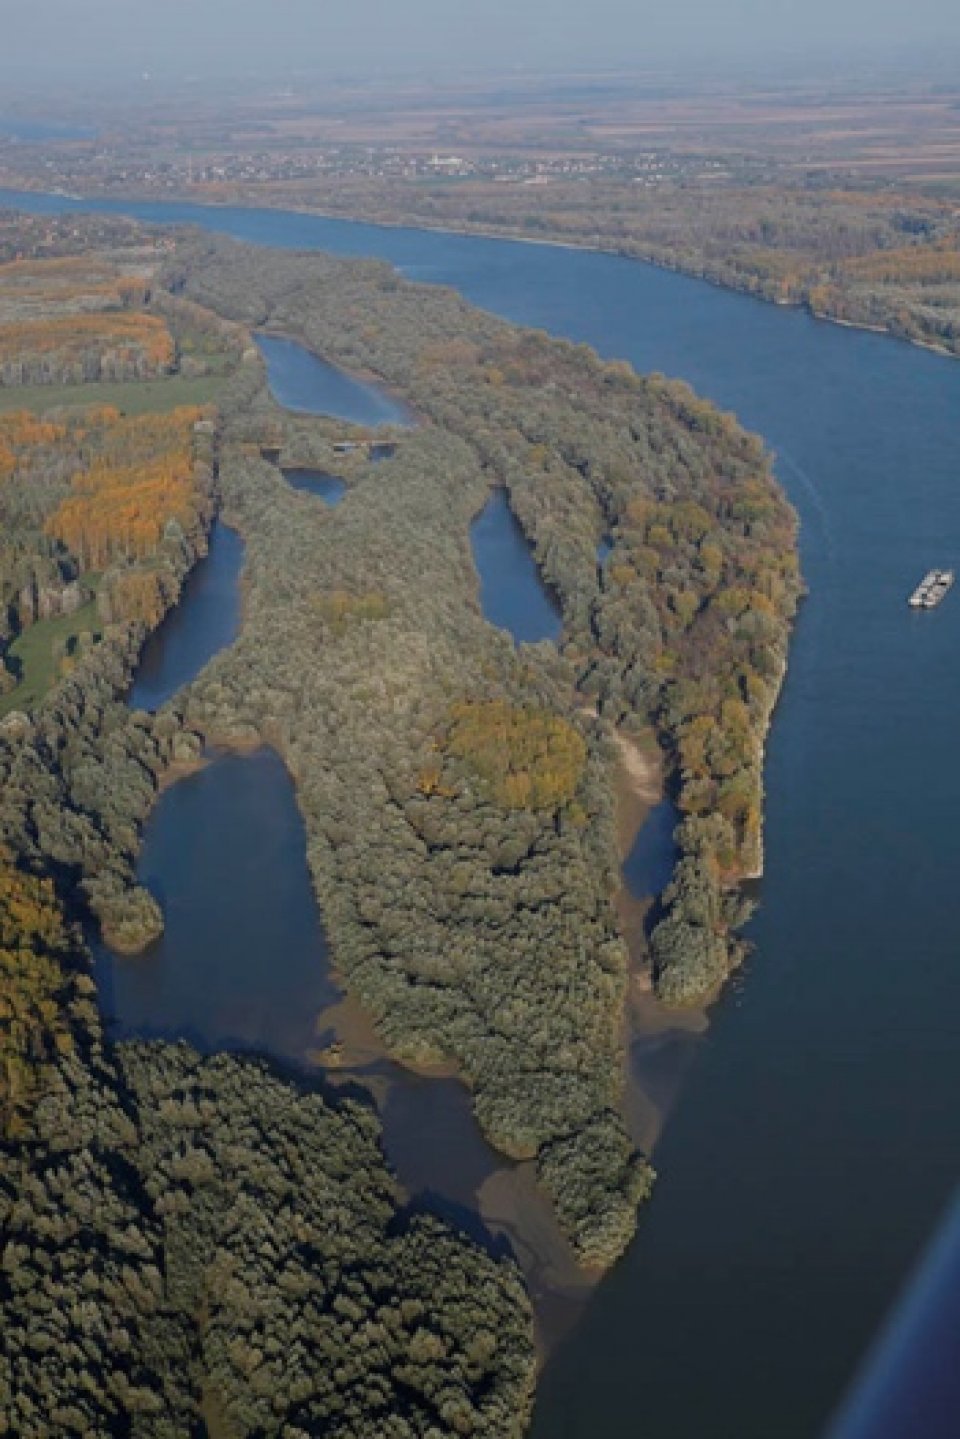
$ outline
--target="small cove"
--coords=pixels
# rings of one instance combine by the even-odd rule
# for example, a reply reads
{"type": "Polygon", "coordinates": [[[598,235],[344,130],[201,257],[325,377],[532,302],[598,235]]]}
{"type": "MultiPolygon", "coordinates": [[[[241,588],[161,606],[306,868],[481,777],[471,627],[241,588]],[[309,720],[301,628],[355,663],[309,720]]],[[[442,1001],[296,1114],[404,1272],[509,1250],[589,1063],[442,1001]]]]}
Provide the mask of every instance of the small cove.
{"type": "Polygon", "coordinates": [[[625,887],[634,900],[657,899],[669,882],[677,859],[677,851],[673,837],[675,829],[680,822],[680,816],[671,800],[665,797],[651,807],[636,832],[630,849],[623,862],[623,875],[625,887]]]}
{"type": "Polygon", "coordinates": [[[129,697],[131,707],[155,712],[184,686],[194,680],[211,658],[234,641],[239,628],[241,604],[240,579],[244,558],[244,544],[238,533],[217,519],[211,530],[207,554],[196,563],[186,580],[179,600],[145,643],[129,697]]]}
{"type": "Polygon", "coordinates": [[[511,1164],[486,1143],[473,1116],[469,1092],[456,1078],[412,1072],[389,1059],[369,1020],[344,992],[332,961],[306,863],[306,837],[291,778],[272,749],[250,753],[211,752],[200,767],[163,791],[146,827],[137,869],[138,879],[162,903],[165,934],[139,956],[119,957],[97,944],[95,958],[100,1004],[113,1037],[185,1040],[203,1052],[230,1050],[265,1054],[304,1074],[321,1068],[330,1083],[360,1084],[371,1094],[381,1114],[385,1152],[413,1201],[441,1214],[492,1248],[514,1247],[540,1310],[540,1342],[545,1351],[565,1333],[579,1312],[589,1286],[577,1270],[526,1167],[511,1164]]]}
{"type": "Polygon", "coordinates": [[[162,904],[165,934],[141,956],[117,958],[100,952],[97,977],[103,1006],[117,1035],[187,1040],[201,1050],[234,1049],[263,1051],[281,1060],[300,1062],[315,1039],[313,1020],[338,994],[330,979],[326,942],[316,917],[306,866],[304,834],[283,764],[272,751],[260,750],[251,755],[220,754],[162,792],[146,828],[137,876],[162,904]]]}
{"type": "Polygon", "coordinates": [[[375,385],[357,379],[312,353],[296,341],[287,337],[261,333],[254,337],[266,365],[271,389],[278,403],[293,412],[326,416],[360,426],[412,425],[412,415],[406,407],[375,385]]]}
{"type": "Polygon", "coordinates": [[[311,494],[321,499],[331,508],[335,507],[343,498],[348,488],[345,482],[338,477],[323,471],[304,468],[291,468],[282,470],[284,478],[291,487],[299,491],[311,494]]]}
{"type": "Polygon", "coordinates": [[[471,526],[470,539],[474,561],[480,580],[480,602],[484,616],[490,623],[510,632],[516,643],[534,643],[543,640],[556,642],[561,633],[562,623],[559,607],[544,585],[524,533],[511,508],[506,490],[496,488],[471,526]]]}

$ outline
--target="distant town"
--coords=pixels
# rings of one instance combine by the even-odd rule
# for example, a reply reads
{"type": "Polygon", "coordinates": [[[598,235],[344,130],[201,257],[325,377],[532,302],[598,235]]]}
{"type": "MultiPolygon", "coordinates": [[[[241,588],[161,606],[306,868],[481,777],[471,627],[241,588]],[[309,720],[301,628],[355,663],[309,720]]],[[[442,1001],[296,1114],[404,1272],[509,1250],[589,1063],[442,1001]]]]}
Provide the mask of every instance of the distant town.
{"type": "Polygon", "coordinates": [[[745,170],[759,177],[765,165],[717,156],[683,156],[659,150],[616,151],[534,156],[509,152],[469,155],[435,149],[419,151],[394,146],[310,145],[195,153],[178,147],[166,154],[136,142],[23,144],[18,138],[0,139],[0,169],[8,180],[28,175],[49,189],[103,193],[132,191],[158,195],[180,194],[191,189],[346,179],[398,181],[478,181],[540,187],[556,182],[607,179],[649,188],[670,184],[729,181],[734,167],[743,180],[745,170]]]}

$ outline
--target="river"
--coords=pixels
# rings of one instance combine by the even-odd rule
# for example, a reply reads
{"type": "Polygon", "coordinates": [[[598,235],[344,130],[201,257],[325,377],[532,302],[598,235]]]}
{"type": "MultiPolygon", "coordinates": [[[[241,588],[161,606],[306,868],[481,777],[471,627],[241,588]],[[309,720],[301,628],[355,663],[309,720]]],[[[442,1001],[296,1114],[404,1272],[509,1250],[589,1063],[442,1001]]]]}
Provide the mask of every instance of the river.
{"type": "MultiPolygon", "coordinates": [[[[960,560],[960,487],[957,478],[960,365],[883,337],[849,330],[630,261],[573,250],[359,225],[280,213],[129,204],[106,206],[152,219],[191,220],[256,242],[381,256],[415,279],[450,284],[493,311],[686,380],[760,432],[777,453],[778,473],[802,517],[802,563],[810,591],[801,612],[767,754],[766,865],[750,960],[691,1053],[679,1037],[666,1067],[686,1076],[655,1156],[661,1179],[626,1258],[608,1277],[543,1376],[534,1427],[535,1439],[810,1439],[819,1432],[960,1179],[955,1100],[960,1088],[960,886],[956,879],[960,780],[955,738],[960,702],[960,603],[955,595],[930,615],[909,612],[904,597],[927,566],[960,560]]],[[[62,209],[65,202],[29,196],[31,208],[62,209]]]]}

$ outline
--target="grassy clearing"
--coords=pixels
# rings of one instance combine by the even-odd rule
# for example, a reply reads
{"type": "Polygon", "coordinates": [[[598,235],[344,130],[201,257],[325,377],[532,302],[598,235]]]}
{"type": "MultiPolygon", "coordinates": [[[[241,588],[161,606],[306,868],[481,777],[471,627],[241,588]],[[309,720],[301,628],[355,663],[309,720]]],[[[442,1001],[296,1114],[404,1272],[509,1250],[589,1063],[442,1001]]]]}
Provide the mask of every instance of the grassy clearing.
{"type": "Polygon", "coordinates": [[[0,388],[0,413],[24,409],[39,413],[64,408],[72,409],[103,405],[114,406],[127,415],[169,411],[181,406],[206,405],[216,403],[227,378],[221,375],[209,375],[195,378],[176,376],[155,380],[114,383],[93,383],[81,385],[13,386],[0,388]]]}
{"type": "MultiPolygon", "coordinates": [[[[95,599],[91,599],[73,614],[40,621],[24,630],[10,647],[9,655],[19,668],[21,679],[14,689],[0,698],[0,718],[14,710],[29,710],[43,698],[59,677],[59,662],[54,657],[54,646],[67,645],[84,631],[96,633],[100,628],[95,599]]],[[[83,584],[95,588],[96,582],[87,577],[83,584]]]]}

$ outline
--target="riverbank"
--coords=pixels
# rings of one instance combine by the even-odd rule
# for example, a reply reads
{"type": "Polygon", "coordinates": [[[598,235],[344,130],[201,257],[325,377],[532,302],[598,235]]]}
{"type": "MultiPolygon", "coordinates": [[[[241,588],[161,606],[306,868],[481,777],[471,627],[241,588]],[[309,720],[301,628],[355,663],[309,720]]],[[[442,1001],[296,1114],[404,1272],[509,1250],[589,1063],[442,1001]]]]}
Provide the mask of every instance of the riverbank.
{"type": "Polygon", "coordinates": [[[359,1084],[372,1095],[380,1112],[387,1157],[412,1201],[425,1188],[442,1210],[457,1205],[465,1222],[472,1210],[489,1237],[507,1239],[522,1271],[533,1303],[536,1320],[538,1360],[541,1367],[578,1318],[602,1271],[581,1268],[537,1181],[533,1163],[511,1163],[487,1145],[472,1112],[472,1099],[453,1066],[407,1062],[390,1052],[371,1019],[334,969],[330,974],[342,995],[318,1016],[316,1028],[328,1048],[335,1043],[339,1055],[334,1066],[320,1056],[316,1057],[326,1080],[334,1086],[359,1084]],[[423,1109],[443,1119],[441,1136],[423,1124],[423,1109]],[[429,1082],[429,1096],[417,1081],[429,1082]]]}
{"type": "MultiPolygon", "coordinates": [[[[714,287],[782,308],[804,311],[813,318],[863,332],[883,334],[917,348],[954,359],[960,358],[960,350],[916,337],[905,336],[885,325],[846,319],[814,307],[808,300],[764,295],[748,283],[736,283],[734,279],[705,274],[699,265],[669,259],[658,253],[628,248],[615,241],[606,242],[600,235],[591,240],[562,238],[546,234],[532,237],[508,226],[493,226],[481,222],[437,223],[411,213],[392,219],[359,210],[336,210],[269,199],[242,191],[231,197],[199,197],[192,191],[172,192],[161,200],[146,190],[138,194],[134,189],[121,199],[108,192],[87,191],[84,195],[59,196],[79,204],[88,201],[122,209],[124,202],[148,205],[181,204],[216,210],[241,207],[275,213],[285,213],[339,222],[362,224],[386,230],[415,230],[436,234],[504,241],[530,246],[610,255],[699,280],[714,287]]],[[[12,177],[25,193],[44,195],[52,193],[12,177]]]]}
{"type": "MultiPolygon", "coordinates": [[[[290,211],[325,219],[372,225],[387,229],[411,229],[455,236],[462,236],[579,252],[604,254],[691,278],[725,291],[780,308],[804,312],[816,320],[863,332],[884,335],[893,340],[952,359],[960,359],[960,345],[955,351],[934,342],[899,334],[888,326],[849,320],[815,309],[808,300],[767,296],[747,285],[705,274],[698,266],[669,261],[662,256],[649,252],[637,253],[614,243],[562,240],[554,238],[536,238],[513,231],[509,227],[496,228],[464,222],[461,226],[439,225],[412,217],[394,220],[374,219],[361,213],[350,213],[293,207],[290,211]]],[[[250,207],[283,211],[289,207],[278,205],[274,206],[250,207]]]]}

